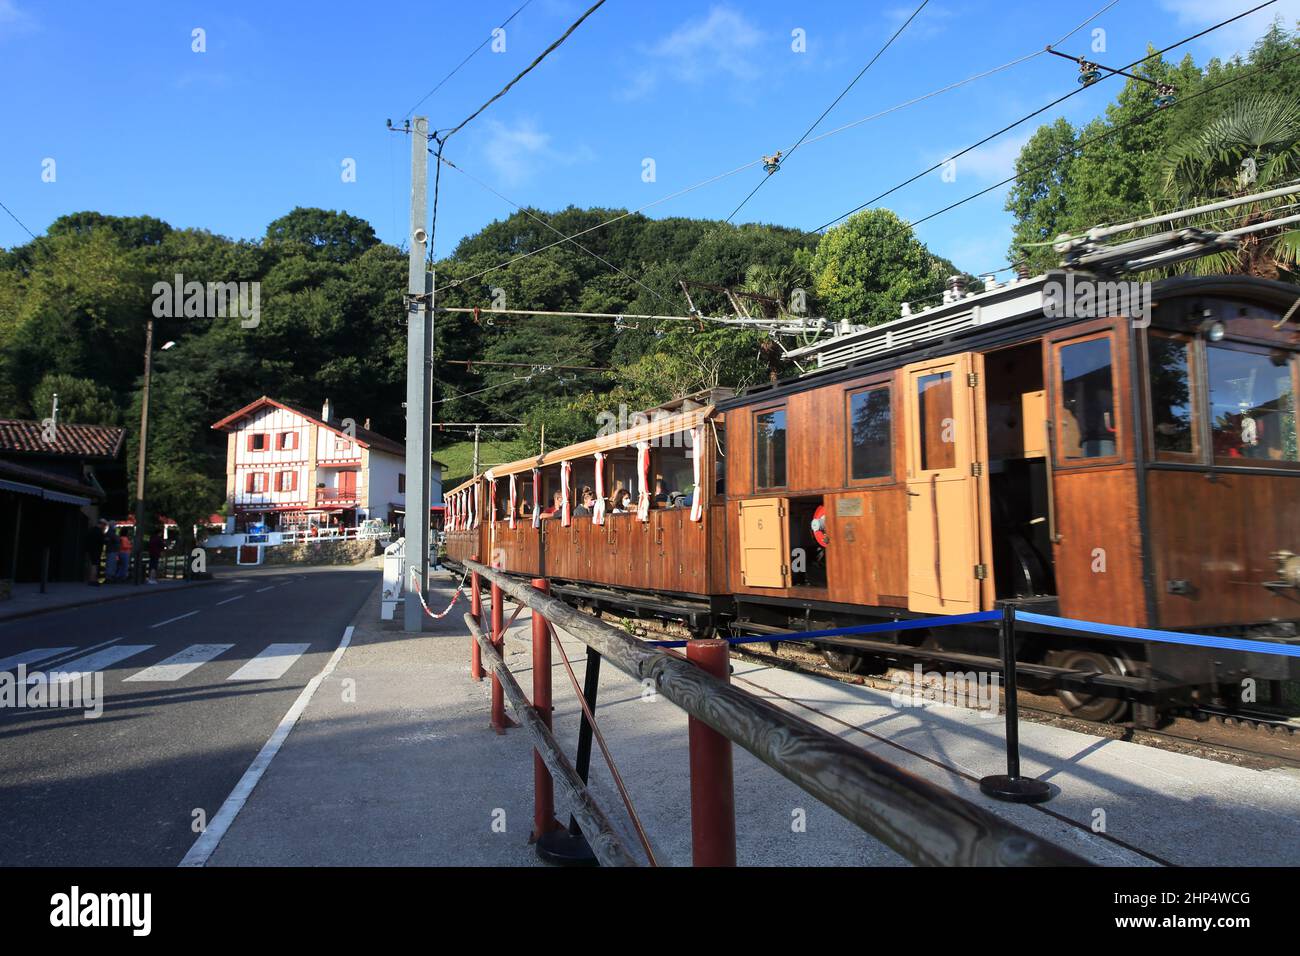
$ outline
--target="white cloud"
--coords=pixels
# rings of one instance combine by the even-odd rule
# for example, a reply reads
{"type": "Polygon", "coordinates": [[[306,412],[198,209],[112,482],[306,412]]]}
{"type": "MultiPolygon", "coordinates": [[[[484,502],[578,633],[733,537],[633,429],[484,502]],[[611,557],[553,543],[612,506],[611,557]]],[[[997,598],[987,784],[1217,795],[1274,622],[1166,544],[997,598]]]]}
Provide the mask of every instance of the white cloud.
{"type": "Polygon", "coordinates": [[[644,51],[645,61],[633,77],[631,87],[626,93],[630,99],[646,94],[666,78],[686,83],[698,83],[719,78],[752,82],[761,74],[758,51],[763,35],[741,12],[726,6],[714,6],[704,18],[686,22],[644,51]]]}
{"type": "Polygon", "coordinates": [[[35,18],[30,14],[19,8],[15,0],[0,0],[0,40],[23,35],[34,31],[37,27],[35,18]]]}
{"type": "MultiPolygon", "coordinates": [[[[1015,162],[1020,152],[1032,133],[1027,133],[1017,137],[1001,138],[955,158],[957,182],[961,182],[963,178],[972,177],[978,180],[998,181],[1013,175],[1015,171],[1015,162]]],[[[955,149],[943,155],[944,160],[950,159],[957,150],[955,149]]],[[[931,157],[930,162],[938,161],[931,157]]]]}
{"type": "Polygon", "coordinates": [[[533,174],[548,165],[570,165],[591,160],[593,155],[589,147],[581,145],[566,152],[553,148],[551,135],[539,129],[532,120],[522,120],[512,126],[497,119],[485,120],[488,136],[483,148],[486,160],[505,186],[517,186],[532,178],[533,174]]]}
{"type": "MultiPolygon", "coordinates": [[[[1264,34],[1273,19],[1280,18],[1286,27],[1293,28],[1300,17],[1300,0],[1280,0],[1270,6],[1209,34],[1196,43],[1211,56],[1227,59],[1236,54],[1245,57],[1256,40],[1264,34]]],[[[1165,12],[1173,14],[1178,25],[1193,32],[1223,21],[1233,14],[1249,8],[1246,4],[1225,4],[1223,0],[1160,0],[1160,5],[1165,12]]]]}

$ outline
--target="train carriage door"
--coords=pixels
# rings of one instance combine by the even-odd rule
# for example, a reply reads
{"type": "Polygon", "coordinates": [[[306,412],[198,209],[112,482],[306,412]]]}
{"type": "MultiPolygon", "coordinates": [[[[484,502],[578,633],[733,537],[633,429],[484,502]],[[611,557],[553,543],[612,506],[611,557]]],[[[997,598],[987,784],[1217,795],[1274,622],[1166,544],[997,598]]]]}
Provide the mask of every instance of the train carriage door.
{"type": "Polygon", "coordinates": [[[903,372],[906,406],[905,425],[909,610],[922,613],[955,614],[981,611],[992,562],[986,559],[987,487],[983,476],[986,465],[984,451],[982,357],[972,352],[905,366],[903,372]]]}
{"type": "Polygon", "coordinates": [[[789,569],[787,544],[786,501],[783,497],[739,500],[739,518],[742,585],[749,587],[789,588],[789,569]]]}

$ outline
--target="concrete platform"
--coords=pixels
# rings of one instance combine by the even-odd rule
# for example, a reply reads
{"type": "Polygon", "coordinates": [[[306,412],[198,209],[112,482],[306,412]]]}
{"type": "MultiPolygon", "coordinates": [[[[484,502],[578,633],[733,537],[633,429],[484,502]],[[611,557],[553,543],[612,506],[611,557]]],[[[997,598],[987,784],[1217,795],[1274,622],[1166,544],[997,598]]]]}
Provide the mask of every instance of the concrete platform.
{"type": "MultiPolygon", "coordinates": [[[[469,639],[462,621],[466,600],[422,636],[406,636],[394,624],[379,624],[377,588],[358,619],[351,646],[321,685],[209,861],[209,865],[539,865],[527,841],[532,819],[531,739],[518,728],[500,737],[488,728],[490,682],[474,683],[468,677],[469,639]]],[[[740,686],[1103,865],[1295,865],[1300,862],[1300,776],[1290,771],[1255,771],[1029,722],[1021,726],[1023,770],[1060,788],[1057,797],[1039,808],[1001,804],[979,794],[979,776],[1004,771],[1003,722],[962,708],[895,708],[889,693],[739,661],[733,677],[740,686]]],[[[686,716],[607,664],[602,669],[597,717],[661,865],[690,865],[686,716]]],[[[738,846],[741,865],[905,865],[905,861],[737,747],[735,753],[738,846]]],[[[573,689],[558,658],[553,674],[556,736],[573,756],[580,714],[573,689]]],[[[639,846],[598,750],[593,756],[593,787],[608,816],[623,828],[629,847],[639,846]]],[[[507,659],[525,690],[531,686],[529,620],[526,609],[507,638],[507,659]]],[[[562,634],[578,680],[584,676],[585,646],[562,634]]],[[[445,607],[452,588],[440,585],[430,606],[445,607]]]]}

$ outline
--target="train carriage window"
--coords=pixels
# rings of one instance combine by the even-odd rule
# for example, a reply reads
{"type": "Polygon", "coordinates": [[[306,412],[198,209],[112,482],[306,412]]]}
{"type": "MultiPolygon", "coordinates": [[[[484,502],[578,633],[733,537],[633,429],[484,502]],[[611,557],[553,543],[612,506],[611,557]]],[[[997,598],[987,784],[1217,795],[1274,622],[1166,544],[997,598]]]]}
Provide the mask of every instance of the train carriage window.
{"type": "Polygon", "coordinates": [[[1114,381],[1112,348],[1109,333],[1097,337],[1066,343],[1058,347],[1059,457],[1064,461],[1112,457],[1118,455],[1118,432],[1114,402],[1114,381]]]}
{"type": "Polygon", "coordinates": [[[892,446],[890,385],[886,384],[849,393],[849,436],[850,480],[859,480],[884,477],[892,474],[892,446]]]}
{"type": "Polygon", "coordinates": [[[756,454],[755,485],[759,489],[782,488],[786,486],[786,410],[782,408],[756,414],[754,418],[754,429],[756,454]]]}
{"type": "Polygon", "coordinates": [[[924,471],[955,468],[956,456],[953,384],[951,371],[943,371],[920,376],[916,379],[920,461],[920,468],[924,471]]]}
{"type": "Polygon", "coordinates": [[[1216,464],[1283,464],[1298,462],[1295,393],[1294,357],[1292,353],[1232,343],[1206,344],[1212,446],[1216,464]]]}
{"type": "Polygon", "coordinates": [[[1152,330],[1148,338],[1148,371],[1152,425],[1152,441],[1157,457],[1193,456],[1198,453],[1196,436],[1197,416],[1192,384],[1192,341],[1186,337],[1152,330]]]}

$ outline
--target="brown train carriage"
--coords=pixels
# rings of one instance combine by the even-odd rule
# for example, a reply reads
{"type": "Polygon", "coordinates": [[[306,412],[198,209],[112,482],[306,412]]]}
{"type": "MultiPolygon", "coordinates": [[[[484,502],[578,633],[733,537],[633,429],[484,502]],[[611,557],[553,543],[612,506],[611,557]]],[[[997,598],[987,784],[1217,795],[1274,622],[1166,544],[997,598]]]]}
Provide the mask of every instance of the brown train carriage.
{"type": "Polygon", "coordinates": [[[463,520],[447,534],[447,556],[455,565],[472,556],[520,576],[549,578],[555,591],[587,607],[617,609],[685,622],[696,630],[706,629],[723,610],[718,599],[726,593],[725,549],[720,537],[725,515],[714,488],[717,447],[712,405],[679,414],[647,415],[645,422],[592,440],[495,467],[450,491],[449,500],[470,496],[476,521],[468,528],[463,520]],[[562,485],[561,467],[570,468],[570,506],[576,511],[582,487],[596,488],[597,454],[601,459],[603,489],[607,498],[619,487],[628,489],[637,503],[640,480],[637,444],[648,445],[648,492],[657,476],[674,492],[694,483],[694,454],[699,438],[702,503],[695,520],[688,502],[673,508],[652,500],[643,520],[634,512],[605,514],[603,524],[596,524],[591,515],[574,515],[567,526],[559,514],[543,516],[534,524],[531,513],[534,482],[538,482],[538,501],[544,509],[562,485]],[[517,484],[514,528],[508,519],[510,478],[517,484]]]}
{"type": "MultiPolygon", "coordinates": [[[[543,482],[550,467],[707,424],[715,438],[703,450],[706,499],[702,521],[685,524],[673,510],[652,510],[646,523],[622,514],[597,527],[588,519],[507,529],[500,519],[448,537],[451,558],[492,553],[510,570],[546,576],[573,600],[684,620],[698,631],[723,625],[750,634],[989,610],[1009,601],[1029,610],[1092,622],[1295,641],[1300,610],[1295,575],[1279,575],[1279,555],[1300,544],[1300,456],[1296,437],[1297,334],[1284,317],[1297,292],[1283,283],[1237,277],[1168,279],[1151,287],[1149,316],[1082,316],[1060,305],[1063,289],[1109,290],[1085,273],[1056,272],[986,290],[813,348],[826,368],[765,386],[676,420],[618,433],[542,456],[543,482]]],[[[1240,654],[1042,629],[1019,649],[1031,675],[1056,681],[1067,704],[1086,717],[1115,718],[1133,698],[1148,719],[1156,709],[1196,704],[1232,705],[1239,682],[1296,679],[1295,658],[1240,654]]],[[[827,654],[839,666],[861,669],[917,657],[996,668],[996,650],[988,629],[943,629],[846,638],[827,654]]],[[[529,460],[494,469],[494,480],[533,469],[529,460]]],[[[672,467],[672,453],[655,448],[652,468],[672,467]]],[[[482,477],[468,486],[483,498],[482,477]]]]}

